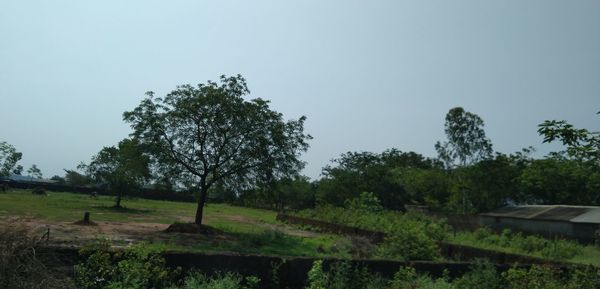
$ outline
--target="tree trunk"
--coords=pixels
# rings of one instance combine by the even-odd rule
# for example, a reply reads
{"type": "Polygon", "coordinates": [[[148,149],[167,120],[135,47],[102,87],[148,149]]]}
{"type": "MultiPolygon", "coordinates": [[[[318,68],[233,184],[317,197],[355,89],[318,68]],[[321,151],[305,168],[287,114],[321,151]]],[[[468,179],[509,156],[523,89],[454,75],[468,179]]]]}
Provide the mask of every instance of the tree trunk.
{"type": "Polygon", "coordinates": [[[120,208],[121,206],[122,193],[120,190],[117,194],[116,202],[115,206],[116,208],[120,208]]]}
{"type": "Polygon", "coordinates": [[[202,189],[201,187],[200,195],[198,199],[198,204],[196,212],[195,220],[195,224],[199,226],[202,225],[203,212],[203,208],[206,202],[207,197],[208,189],[203,187],[202,189]]]}

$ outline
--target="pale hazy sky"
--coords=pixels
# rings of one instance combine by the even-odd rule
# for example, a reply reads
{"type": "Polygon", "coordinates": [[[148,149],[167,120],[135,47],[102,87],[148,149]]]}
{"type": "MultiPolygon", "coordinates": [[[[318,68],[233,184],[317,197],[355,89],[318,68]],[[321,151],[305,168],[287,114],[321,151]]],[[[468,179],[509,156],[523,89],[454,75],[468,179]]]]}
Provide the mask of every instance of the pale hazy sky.
{"type": "Polygon", "coordinates": [[[9,142],[25,155],[21,163],[26,169],[35,162],[45,175],[63,174],[62,168],[74,168],[79,161],[87,161],[104,146],[113,145],[129,134],[130,128],[121,119],[122,112],[135,107],[149,89],[162,96],[180,84],[194,84],[217,79],[219,75],[240,73],[246,78],[253,96],[272,100],[272,108],[283,113],[286,118],[308,117],[305,130],[315,137],[303,159],[309,163],[304,173],[314,178],[331,159],[346,151],[380,151],[392,147],[434,156],[434,141],[444,139],[443,126],[445,113],[454,106],[461,106],[485,119],[487,133],[497,151],[509,153],[531,145],[536,147],[540,156],[557,146],[542,145],[535,126],[546,119],[566,119],[578,126],[600,131],[600,117],[595,114],[600,108],[600,1],[503,0],[499,1],[398,1],[80,1],[0,1],[0,139],[9,142]]]}

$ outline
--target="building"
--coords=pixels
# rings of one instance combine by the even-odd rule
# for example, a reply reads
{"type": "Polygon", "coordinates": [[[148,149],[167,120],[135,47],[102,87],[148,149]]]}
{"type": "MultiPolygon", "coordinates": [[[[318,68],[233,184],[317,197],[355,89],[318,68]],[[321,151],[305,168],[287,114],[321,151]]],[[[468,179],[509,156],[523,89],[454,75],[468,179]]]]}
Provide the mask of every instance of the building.
{"type": "Polygon", "coordinates": [[[487,213],[480,214],[480,220],[481,224],[497,230],[508,228],[514,231],[518,231],[526,233],[538,234],[547,237],[564,237],[576,239],[585,242],[595,242],[600,235],[600,207],[590,206],[545,205],[527,205],[523,206],[509,206],[497,209],[487,213]]]}

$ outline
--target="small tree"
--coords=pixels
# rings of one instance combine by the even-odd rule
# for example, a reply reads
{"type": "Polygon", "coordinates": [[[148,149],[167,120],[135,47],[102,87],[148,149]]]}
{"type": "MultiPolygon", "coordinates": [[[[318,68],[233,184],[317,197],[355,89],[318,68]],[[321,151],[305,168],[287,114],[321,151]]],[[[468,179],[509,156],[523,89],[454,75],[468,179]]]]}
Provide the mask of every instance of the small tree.
{"type": "Polygon", "coordinates": [[[209,189],[218,182],[249,186],[253,186],[260,177],[267,176],[275,180],[300,170],[304,165],[299,159],[299,154],[308,148],[306,141],[312,137],[303,133],[305,117],[285,122],[281,114],[270,109],[267,101],[258,98],[246,102],[243,97],[249,93],[245,80],[241,75],[234,77],[221,76],[221,84],[209,81],[196,87],[189,85],[180,86],[163,98],[155,98],[152,92],[134,110],[124,113],[124,120],[130,124],[134,130],[133,135],[138,138],[152,150],[154,158],[168,166],[175,166],[187,180],[193,180],[200,193],[196,212],[195,223],[201,225],[204,205],[207,199],[209,189]]]}
{"type": "Polygon", "coordinates": [[[459,167],[464,167],[483,159],[487,159],[491,157],[493,152],[491,141],[486,137],[484,129],[484,121],[477,115],[466,111],[461,107],[455,107],[448,112],[445,119],[445,132],[448,139],[445,143],[438,142],[434,145],[440,159],[450,168],[459,167]]]}
{"type": "Polygon", "coordinates": [[[91,178],[97,182],[106,186],[110,192],[116,195],[116,202],[115,207],[121,207],[122,196],[140,187],[149,176],[149,157],[145,155],[138,141],[134,139],[123,139],[117,146],[105,147],[96,155],[92,159],[86,169],[91,178]]]}
{"type": "Polygon", "coordinates": [[[37,166],[38,165],[34,164],[27,170],[28,175],[32,178],[38,179],[42,179],[43,177],[43,175],[41,171],[37,166]]]}
{"type": "Polygon", "coordinates": [[[12,173],[19,174],[22,170],[22,166],[16,164],[20,161],[22,157],[22,153],[16,151],[16,149],[11,145],[4,141],[0,143],[0,179],[4,177],[8,177],[12,173]]]}

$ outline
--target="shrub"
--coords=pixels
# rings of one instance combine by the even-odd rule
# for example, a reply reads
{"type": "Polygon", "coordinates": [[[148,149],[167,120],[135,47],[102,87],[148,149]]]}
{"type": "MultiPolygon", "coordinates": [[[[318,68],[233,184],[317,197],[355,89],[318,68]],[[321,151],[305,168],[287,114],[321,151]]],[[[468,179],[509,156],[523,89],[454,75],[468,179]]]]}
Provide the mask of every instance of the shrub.
{"type": "Polygon", "coordinates": [[[244,278],[240,275],[232,273],[221,274],[217,274],[211,277],[199,272],[193,272],[187,276],[182,287],[170,287],[170,289],[258,289],[259,278],[252,276],[244,278]]]}
{"type": "Polygon", "coordinates": [[[134,245],[123,252],[110,252],[110,242],[104,240],[96,243],[91,246],[83,248],[79,253],[87,260],[83,263],[75,266],[75,279],[79,289],[137,289],[152,288],[157,289],[164,288],[170,285],[174,278],[178,275],[179,269],[174,271],[166,268],[164,259],[157,252],[145,248],[145,244],[134,245]]]}
{"type": "Polygon", "coordinates": [[[404,213],[392,211],[370,212],[362,210],[351,210],[340,208],[327,206],[311,210],[305,210],[298,213],[299,216],[321,220],[328,222],[377,231],[385,232],[387,237],[383,244],[376,250],[375,255],[381,258],[390,258],[406,260],[432,260],[440,257],[440,252],[438,244],[446,238],[447,232],[445,228],[444,221],[438,220],[417,212],[410,212],[404,213]]]}
{"type": "Polygon", "coordinates": [[[471,271],[468,272],[461,277],[455,280],[454,284],[457,289],[478,289],[482,288],[489,289],[502,289],[502,281],[496,269],[489,261],[483,260],[477,260],[473,266],[471,267],[471,271]]]}
{"type": "Polygon", "coordinates": [[[324,271],[322,261],[315,261],[311,269],[308,274],[308,282],[307,289],[374,289],[385,288],[387,281],[375,274],[371,274],[365,267],[352,266],[348,261],[332,263],[328,271],[324,271]]]}
{"type": "Polygon", "coordinates": [[[0,227],[0,288],[39,289],[47,289],[74,288],[70,279],[62,272],[58,270],[62,265],[54,256],[48,253],[41,254],[39,236],[32,236],[30,232],[24,227],[19,227],[10,226],[6,227],[0,227]]]}
{"type": "Polygon", "coordinates": [[[399,271],[395,273],[393,280],[390,282],[388,287],[382,287],[380,288],[399,289],[454,289],[454,286],[447,277],[438,278],[436,279],[432,278],[427,275],[418,275],[413,267],[404,267],[399,269],[399,271]]]}
{"type": "Polygon", "coordinates": [[[584,248],[579,244],[573,241],[558,239],[548,242],[548,245],[543,249],[540,252],[542,256],[551,259],[560,260],[564,260],[569,259],[573,257],[582,253],[584,248]]]}
{"type": "Polygon", "coordinates": [[[345,200],[344,205],[346,209],[353,210],[368,212],[379,212],[384,210],[383,206],[382,206],[380,201],[374,193],[370,192],[361,192],[358,198],[349,199],[345,200]]]}
{"type": "Polygon", "coordinates": [[[537,265],[532,265],[529,269],[517,268],[512,268],[502,274],[507,283],[507,289],[560,289],[564,288],[564,285],[558,277],[559,273],[557,270],[550,267],[537,265]]]}

